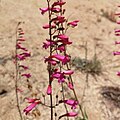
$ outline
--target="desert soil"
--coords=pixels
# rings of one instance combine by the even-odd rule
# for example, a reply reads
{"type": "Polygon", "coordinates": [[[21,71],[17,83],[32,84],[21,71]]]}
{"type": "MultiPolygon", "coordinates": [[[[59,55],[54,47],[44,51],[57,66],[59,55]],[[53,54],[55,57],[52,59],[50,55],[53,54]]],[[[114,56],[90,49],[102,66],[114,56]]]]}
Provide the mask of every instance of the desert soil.
{"type": "MultiPolygon", "coordinates": [[[[119,39],[114,34],[114,29],[120,27],[116,23],[117,18],[114,15],[115,11],[120,11],[117,7],[120,3],[120,0],[66,0],[67,4],[65,5],[66,11],[66,15],[70,21],[78,19],[80,20],[79,24],[76,28],[68,30],[67,35],[69,35],[73,43],[68,49],[69,53],[71,54],[72,58],[79,57],[84,60],[85,56],[85,51],[84,47],[87,41],[87,51],[88,49],[87,58],[88,60],[92,60],[94,55],[96,54],[97,58],[101,63],[102,67],[102,72],[98,75],[94,75],[85,73],[79,70],[75,70],[73,77],[77,94],[80,102],[86,111],[89,117],[89,120],[120,120],[120,89],[119,91],[120,83],[120,77],[116,76],[116,72],[120,70],[120,63],[119,56],[113,56],[112,52],[118,50],[119,50],[119,46],[115,46],[114,41],[119,39]],[[88,75],[88,79],[86,76],[88,75]]],[[[23,98],[36,95],[41,98],[41,90],[44,94],[48,81],[48,76],[46,68],[46,64],[44,62],[44,57],[48,55],[48,51],[43,50],[42,46],[43,42],[48,36],[47,31],[42,29],[43,24],[47,23],[47,15],[42,16],[38,8],[46,6],[46,0],[41,1],[39,0],[0,0],[0,120],[20,120],[16,105],[15,88],[15,77],[14,79],[15,71],[15,66],[13,62],[13,58],[14,54],[16,35],[15,37],[16,27],[19,22],[23,22],[22,27],[25,32],[25,36],[26,40],[25,45],[31,52],[32,54],[31,58],[26,61],[25,64],[30,66],[29,72],[32,73],[32,78],[29,80],[33,87],[31,91],[26,88],[27,85],[25,80],[23,78],[19,83],[20,88],[24,90],[24,92],[19,94],[21,107],[22,111],[28,104],[23,98]]],[[[35,111],[26,117],[24,114],[25,120],[49,120],[49,110],[44,107],[39,105],[37,109],[41,112],[35,111]]],[[[72,68],[75,69],[75,67],[72,68]]]]}

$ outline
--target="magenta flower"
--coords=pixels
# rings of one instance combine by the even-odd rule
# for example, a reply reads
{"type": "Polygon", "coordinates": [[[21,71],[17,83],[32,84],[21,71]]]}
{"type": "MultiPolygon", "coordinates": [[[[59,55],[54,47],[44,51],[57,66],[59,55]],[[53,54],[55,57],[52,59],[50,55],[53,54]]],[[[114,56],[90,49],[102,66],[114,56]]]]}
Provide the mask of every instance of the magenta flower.
{"type": "Polygon", "coordinates": [[[117,52],[113,52],[113,55],[120,55],[120,52],[116,51],[117,52]]]}
{"type": "Polygon", "coordinates": [[[48,95],[52,94],[52,89],[51,85],[48,85],[47,92],[48,95]]]}
{"type": "Polygon", "coordinates": [[[74,73],[74,71],[72,70],[66,70],[62,72],[66,75],[70,75],[74,73]]]}
{"type": "Polygon", "coordinates": [[[120,41],[115,41],[115,44],[120,44],[120,41]]]}
{"type": "Polygon", "coordinates": [[[71,112],[64,114],[59,117],[60,120],[61,118],[66,116],[69,117],[74,117],[78,115],[78,113],[74,112],[71,112]]]}
{"type": "Polygon", "coordinates": [[[31,55],[31,53],[29,52],[23,52],[25,53],[21,53],[20,55],[26,57],[30,57],[31,55]]]}
{"type": "Polygon", "coordinates": [[[59,62],[49,57],[47,58],[45,58],[45,64],[47,62],[55,66],[55,65],[59,62]]]}
{"type": "Polygon", "coordinates": [[[23,65],[19,65],[19,67],[21,67],[25,70],[29,69],[28,68],[28,67],[23,65]]]}
{"type": "Polygon", "coordinates": [[[40,10],[42,15],[48,11],[50,9],[46,8],[39,8],[39,10],[40,10]]]}
{"type": "Polygon", "coordinates": [[[65,51],[65,45],[63,44],[59,45],[57,48],[57,50],[60,50],[60,52],[65,51]]]}
{"type": "Polygon", "coordinates": [[[23,76],[27,78],[30,78],[31,76],[31,74],[29,73],[28,74],[24,74],[20,75],[23,76]]]}
{"type": "Polygon", "coordinates": [[[23,110],[23,113],[24,111],[26,115],[33,109],[37,106],[35,105],[37,105],[41,102],[34,102],[32,103],[23,110]]]}
{"type": "Polygon", "coordinates": [[[58,79],[58,83],[61,83],[65,81],[65,78],[64,73],[59,72],[55,71],[52,75],[52,78],[54,78],[58,79]]]}
{"type": "Polygon", "coordinates": [[[120,16],[120,13],[115,13],[115,15],[120,16]]]}
{"type": "Polygon", "coordinates": [[[16,40],[21,41],[25,41],[25,38],[21,37],[23,38],[19,38],[16,40]]]}
{"type": "Polygon", "coordinates": [[[117,24],[120,24],[120,21],[117,21],[117,24]]]}
{"type": "Polygon", "coordinates": [[[52,9],[51,7],[51,11],[57,13],[61,11],[61,9],[57,7],[53,7],[52,9]]]}
{"type": "Polygon", "coordinates": [[[117,75],[120,76],[120,72],[117,72],[117,75]]]}
{"type": "Polygon", "coordinates": [[[46,49],[50,46],[54,45],[55,43],[55,42],[51,40],[51,41],[47,39],[45,40],[47,41],[43,42],[43,46],[42,47],[46,49]]]}
{"type": "Polygon", "coordinates": [[[116,33],[120,32],[120,29],[115,29],[115,33],[116,33]]]}
{"type": "Polygon", "coordinates": [[[53,23],[57,24],[65,22],[65,20],[66,20],[64,16],[58,16],[52,20],[55,22],[53,23]]]}
{"type": "Polygon", "coordinates": [[[70,112],[65,115],[69,117],[74,117],[78,115],[78,113],[74,112],[70,112]]]}
{"type": "Polygon", "coordinates": [[[25,32],[21,31],[20,30],[19,35],[24,35],[24,33],[25,32]]]}
{"type": "Polygon", "coordinates": [[[63,63],[61,64],[65,64],[70,61],[70,57],[68,55],[64,56],[59,54],[56,54],[49,57],[54,58],[55,58],[60,61],[63,63]]]}
{"type": "Polygon", "coordinates": [[[63,102],[66,104],[70,105],[72,109],[76,109],[76,105],[78,105],[78,101],[72,100],[64,100],[63,102]]]}
{"type": "MultiPolygon", "coordinates": [[[[46,24],[42,27],[45,29],[46,29],[50,28],[50,25],[48,24],[46,24]]],[[[56,28],[56,26],[57,25],[53,24],[52,23],[51,28],[56,28]]]]}
{"type": "Polygon", "coordinates": [[[36,100],[40,100],[39,99],[33,98],[26,98],[28,101],[28,103],[34,103],[36,100]]]}
{"type": "Polygon", "coordinates": [[[75,20],[71,22],[68,22],[68,25],[71,25],[73,27],[77,26],[77,25],[79,21],[80,20],[75,20]]]}
{"type": "Polygon", "coordinates": [[[21,60],[25,60],[25,57],[19,54],[20,55],[16,55],[17,59],[21,60]]]}
{"type": "Polygon", "coordinates": [[[74,89],[73,85],[70,81],[68,84],[68,86],[72,91],[74,89]]]}
{"type": "Polygon", "coordinates": [[[60,38],[62,40],[68,40],[69,39],[68,36],[64,35],[65,34],[61,34],[56,37],[60,38]]]}
{"type": "Polygon", "coordinates": [[[19,43],[16,45],[17,49],[21,49],[25,51],[29,51],[27,49],[21,46],[21,43],[19,43]]]}
{"type": "Polygon", "coordinates": [[[58,2],[54,2],[52,6],[57,6],[57,5],[61,6],[65,4],[67,2],[59,1],[58,2]]]}

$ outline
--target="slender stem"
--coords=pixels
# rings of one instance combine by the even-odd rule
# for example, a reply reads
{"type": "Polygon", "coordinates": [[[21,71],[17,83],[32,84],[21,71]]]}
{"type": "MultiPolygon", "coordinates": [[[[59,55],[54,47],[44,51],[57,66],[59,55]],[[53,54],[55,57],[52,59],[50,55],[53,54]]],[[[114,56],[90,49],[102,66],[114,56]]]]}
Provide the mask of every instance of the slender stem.
{"type": "MultiPolygon", "coordinates": [[[[15,46],[15,59],[16,73],[15,86],[15,88],[16,98],[18,111],[20,116],[21,120],[23,120],[22,114],[21,111],[19,102],[18,89],[18,80],[19,70],[18,66],[17,53],[17,47],[15,46]]],[[[19,22],[16,28],[16,44],[15,45],[17,45],[17,33],[18,27],[20,23],[21,22],[19,22]]]]}
{"type": "MultiPolygon", "coordinates": [[[[51,11],[49,10],[49,24],[50,28],[49,29],[49,33],[50,41],[52,41],[52,37],[51,24],[51,11]]],[[[52,93],[51,92],[50,97],[51,111],[51,120],[53,120],[53,106],[52,93]]],[[[51,76],[52,72],[51,74],[51,64],[47,64],[49,65],[49,86],[50,84],[52,88],[51,76]]],[[[52,47],[50,45],[50,57],[52,54],[52,47]]],[[[50,2],[51,1],[47,0],[48,6],[48,8],[50,8],[50,2]]]]}

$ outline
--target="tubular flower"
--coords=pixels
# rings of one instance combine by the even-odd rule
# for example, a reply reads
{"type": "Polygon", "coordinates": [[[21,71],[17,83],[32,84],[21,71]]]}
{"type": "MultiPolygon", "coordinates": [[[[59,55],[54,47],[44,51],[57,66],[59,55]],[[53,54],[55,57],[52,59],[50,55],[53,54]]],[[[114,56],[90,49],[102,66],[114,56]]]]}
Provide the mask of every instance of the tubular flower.
{"type": "Polygon", "coordinates": [[[61,118],[66,116],[69,117],[74,117],[78,115],[78,113],[74,112],[71,112],[64,114],[59,117],[60,120],[61,118]]]}
{"type": "Polygon", "coordinates": [[[66,45],[62,44],[58,46],[57,50],[60,50],[60,52],[65,51],[65,46],[66,45]]]}
{"type": "Polygon", "coordinates": [[[21,49],[25,51],[29,51],[27,49],[21,46],[21,43],[17,43],[17,46],[16,44],[17,49],[21,49]]]}
{"type": "MultiPolygon", "coordinates": [[[[50,25],[48,24],[46,24],[42,27],[45,29],[46,29],[50,28],[50,25]]],[[[51,28],[56,28],[56,26],[57,25],[53,24],[52,23],[51,28]]]]}
{"type": "Polygon", "coordinates": [[[73,27],[77,26],[77,25],[79,21],[80,20],[75,20],[71,22],[68,22],[68,25],[71,25],[73,27]]]}
{"type": "Polygon", "coordinates": [[[27,70],[28,68],[28,67],[23,65],[19,65],[19,67],[24,68],[22,69],[27,70]]]}
{"type": "Polygon", "coordinates": [[[64,35],[65,34],[61,34],[56,37],[60,38],[62,40],[68,40],[69,39],[68,36],[64,35]]]}
{"type": "Polygon", "coordinates": [[[117,72],[117,75],[120,76],[120,72],[117,72]]]}
{"type": "Polygon", "coordinates": [[[17,41],[25,41],[25,38],[21,37],[23,38],[18,38],[17,41]]]}
{"type": "Polygon", "coordinates": [[[72,109],[76,109],[76,105],[78,105],[78,101],[72,100],[64,100],[63,102],[66,104],[70,105],[72,109]]]}
{"type": "Polygon", "coordinates": [[[115,41],[115,44],[120,44],[120,41],[115,41]]]}
{"type": "Polygon", "coordinates": [[[57,7],[53,7],[52,9],[51,7],[51,11],[57,13],[61,11],[61,9],[57,7]]]}
{"type": "Polygon", "coordinates": [[[24,109],[23,112],[25,112],[26,115],[37,106],[40,102],[39,101],[37,102],[33,101],[35,102],[31,102],[31,104],[24,109]]]}
{"type": "Polygon", "coordinates": [[[20,75],[23,76],[27,78],[30,78],[31,76],[31,74],[29,73],[28,74],[24,74],[20,75]]]}
{"type": "Polygon", "coordinates": [[[60,61],[63,63],[61,64],[65,64],[70,61],[70,57],[68,55],[64,56],[59,54],[55,54],[49,57],[51,58],[55,58],[60,61]]]}
{"type": "Polygon", "coordinates": [[[64,23],[66,20],[64,16],[58,16],[55,18],[53,18],[53,21],[55,24],[64,23]]]}
{"type": "Polygon", "coordinates": [[[40,10],[42,15],[43,15],[50,9],[48,8],[39,8],[39,10],[40,10]]]}
{"type": "Polygon", "coordinates": [[[116,51],[117,52],[113,52],[114,57],[116,55],[120,55],[120,52],[116,51]]]}
{"type": "Polygon", "coordinates": [[[54,2],[52,5],[53,7],[59,5],[57,6],[61,6],[65,4],[67,2],[59,1],[58,2],[54,2]]]}
{"type": "Polygon", "coordinates": [[[68,84],[68,86],[72,91],[74,89],[73,85],[70,81],[68,84]]]}
{"type": "Polygon", "coordinates": [[[52,89],[51,85],[48,85],[47,92],[48,95],[52,94],[52,89]]]}

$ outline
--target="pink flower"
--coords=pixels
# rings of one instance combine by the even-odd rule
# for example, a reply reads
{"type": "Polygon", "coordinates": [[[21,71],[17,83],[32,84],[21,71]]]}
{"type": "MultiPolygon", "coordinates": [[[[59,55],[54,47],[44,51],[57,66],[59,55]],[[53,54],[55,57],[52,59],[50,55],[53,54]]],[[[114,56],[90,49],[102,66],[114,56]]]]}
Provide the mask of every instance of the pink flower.
{"type": "Polygon", "coordinates": [[[65,22],[65,20],[66,20],[64,16],[58,16],[52,20],[55,22],[53,23],[57,24],[65,22]]]}
{"type": "Polygon", "coordinates": [[[28,67],[23,65],[19,65],[19,67],[21,67],[25,70],[29,69],[28,68],[28,67]]]}
{"type": "Polygon", "coordinates": [[[63,102],[66,104],[70,105],[72,109],[76,109],[76,105],[78,105],[78,101],[72,100],[64,100],[63,102]]]}
{"type": "Polygon", "coordinates": [[[16,45],[17,49],[21,49],[25,51],[29,51],[27,49],[21,46],[21,43],[19,43],[16,45]]]}
{"type": "Polygon", "coordinates": [[[49,58],[45,58],[45,64],[47,62],[55,66],[58,62],[59,61],[53,60],[54,59],[47,57],[49,58]]]}
{"type": "Polygon", "coordinates": [[[120,24],[120,21],[117,21],[117,24],[120,24]]]}
{"type": "Polygon", "coordinates": [[[54,78],[58,79],[58,82],[61,83],[65,81],[65,78],[64,73],[58,72],[60,71],[56,71],[52,74],[52,78],[54,78]]]}
{"type": "Polygon", "coordinates": [[[116,13],[114,14],[120,16],[120,13],[116,13]]]}
{"type": "Polygon", "coordinates": [[[70,112],[65,115],[69,117],[74,117],[78,115],[78,113],[74,112],[70,112]]]}
{"type": "Polygon", "coordinates": [[[64,56],[59,54],[55,54],[49,57],[54,58],[55,58],[60,61],[63,63],[61,64],[65,64],[70,61],[70,57],[68,55],[64,56]]]}
{"type": "Polygon", "coordinates": [[[60,38],[62,40],[68,40],[69,39],[68,36],[64,35],[65,34],[61,34],[56,37],[60,38]]]}
{"type": "Polygon", "coordinates": [[[73,87],[73,84],[70,82],[69,81],[68,86],[71,90],[75,89],[73,87]]]}
{"type": "Polygon", "coordinates": [[[116,36],[120,36],[120,33],[115,33],[116,36]]]}
{"type": "Polygon", "coordinates": [[[20,55],[16,55],[17,59],[22,60],[26,59],[25,58],[25,57],[19,54],[20,55]]]}
{"type": "Polygon", "coordinates": [[[40,10],[42,15],[48,11],[50,9],[46,8],[39,8],[39,10],[40,10]]]}
{"type": "Polygon", "coordinates": [[[117,75],[120,76],[120,72],[117,72],[117,75]]]}
{"type": "Polygon", "coordinates": [[[25,53],[21,53],[20,55],[26,57],[30,57],[31,55],[31,53],[29,52],[23,52],[25,53]]]}
{"type": "Polygon", "coordinates": [[[21,31],[20,30],[19,35],[24,35],[24,33],[25,32],[21,31]]]}
{"type": "Polygon", "coordinates": [[[70,75],[74,73],[74,71],[72,70],[66,70],[62,72],[66,75],[70,75]]]}
{"type": "Polygon", "coordinates": [[[62,42],[65,46],[67,44],[71,44],[73,43],[69,40],[68,36],[64,35],[65,34],[61,34],[57,36],[59,39],[62,39],[57,41],[58,42],[62,42]]]}
{"type": "Polygon", "coordinates": [[[61,11],[61,9],[57,7],[53,7],[52,9],[51,7],[51,11],[57,13],[61,11]]]}
{"type": "MultiPolygon", "coordinates": [[[[50,28],[50,25],[48,24],[46,24],[42,27],[45,29],[46,29],[50,28]]],[[[56,26],[57,25],[53,24],[52,23],[51,28],[56,28],[56,26]]]]}
{"type": "Polygon", "coordinates": [[[77,25],[79,21],[80,20],[75,20],[73,21],[68,23],[68,25],[71,25],[73,27],[77,26],[77,25]]]}
{"type": "Polygon", "coordinates": [[[55,42],[51,40],[51,41],[47,39],[45,40],[47,41],[43,42],[43,48],[47,49],[48,47],[54,45],[55,43],[55,42]]]}
{"type": "Polygon", "coordinates": [[[34,102],[32,103],[23,110],[23,113],[24,111],[26,115],[33,109],[37,106],[35,105],[37,105],[41,102],[34,102]]]}
{"type": "Polygon", "coordinates": [[[116,51],[117,52],[113,52],[113,55],[120,55],[120,52],[116,51]]]}
{"type": "Polygon", "coordinates": [[[52,94],[52,90],[51,85],[48,85],[47,92],[48,95],[52,94]]]}
{"type": "Polygon", "coordinates": [[[28,103],[34,103],[36,100],[40,100],[39,99],[33,98],[26,98],[28,101],[28,103]]]}
{"type": "Polygon", "coordinates": [[[54,2],[52,6],[57,6],[57,5],[61,6],[65,4],[67,2],[59,1],[58,2],[54,2]]]}
{"type": "Polygon", "coordinates": [[[65,46],[66,45],[62,44],[58,46],[57,50],[60,50],[60,52],[65,51],[65,46]]]}
{"type": "Polygon", "coordinates": [[[120,44],[120,41],[115,41],[115,44],[120,44]]]}
{"type": "Polygon", "coordinates": [[[25,41],[25,38],[18,38],[17,41],[25,41]]]}
{"type": "Polygon", "coordinates": [[[23,74],[20,76],[25,76],[26,78],[30,78],[31,76],[31,74],[27,73],[29,74],[23,74]]]}
{"type": "Polygon", "coordinates": [[[61,118],[66,116],[69,117],[74,117],[78,115],[78,113],[74,112],[71,112],[64,114],[59,117],[60,120],[61,118]]]}

